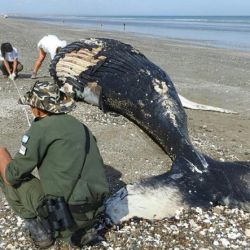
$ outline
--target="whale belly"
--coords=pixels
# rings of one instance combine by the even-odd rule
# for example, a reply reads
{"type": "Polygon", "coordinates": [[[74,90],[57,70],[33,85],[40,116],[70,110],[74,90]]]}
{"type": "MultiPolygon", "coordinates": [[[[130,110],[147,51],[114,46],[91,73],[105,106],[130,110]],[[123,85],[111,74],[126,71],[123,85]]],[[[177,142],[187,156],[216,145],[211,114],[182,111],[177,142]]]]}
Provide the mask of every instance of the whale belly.
{"type": "Polygon", "coordinates": [[[170,217],[174,216],[177,211],[184,208],[187,208],[188,206],[184,201],[181,193],[178,187],[172,186],[164,186],[156,187],[148,186],[146,187],[139,184],[134,184],[132,185],[128,185],[124,187],[110,197],[105,203],[106,213],[111,220],[114,224],[118,224],[122,222],[130,219],[136,217],[152,220],[156,219],[162,219],[166,217],[170,217]]]}

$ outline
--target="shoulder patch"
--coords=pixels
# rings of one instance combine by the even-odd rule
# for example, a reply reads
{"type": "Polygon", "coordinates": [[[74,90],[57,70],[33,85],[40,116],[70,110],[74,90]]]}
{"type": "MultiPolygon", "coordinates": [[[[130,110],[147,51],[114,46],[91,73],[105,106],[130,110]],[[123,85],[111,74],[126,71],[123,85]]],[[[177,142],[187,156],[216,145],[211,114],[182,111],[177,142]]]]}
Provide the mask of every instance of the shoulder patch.
{"type": "Polygon", "coordinates": [[[25,134],[22,138],[21,142],[25,144],[28,142],[29,138],[30,137],[26,135],[25,134]]]}
{"type": "Polygon", "coordinates": [[[19,150],[19,153],[23,155],[27,154],[26,153],[27,148],[23,145],[22,144],[19,150]]]}

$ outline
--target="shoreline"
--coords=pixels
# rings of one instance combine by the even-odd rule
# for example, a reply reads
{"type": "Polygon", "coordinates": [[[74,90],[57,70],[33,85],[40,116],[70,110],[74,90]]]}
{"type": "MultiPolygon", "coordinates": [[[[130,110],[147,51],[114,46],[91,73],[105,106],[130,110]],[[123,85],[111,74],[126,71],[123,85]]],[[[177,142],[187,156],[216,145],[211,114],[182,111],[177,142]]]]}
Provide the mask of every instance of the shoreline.
{"type": "MultiPolygon", "coordinates": [[[[170,44],[177,44],[185,46],[191,46],[205,49],[224,50],[229,52],[242,53],[250,53],[250,49],[243,49],[227,46],[229,47],[218,46],[210,44],[205,43],[206,40],[203,40],[203,42],[199,42],[198,40],[181,38],[174,38],[162,36],[146,33],[138,33],[131,31],[123,31],[108,29],[100,29],[93,27],[82,27],[77,25],[63,24],[47,21],[28,19],[19,16],[15,17],[11,16],[7,19],[15,21],[21,20],[25,22],[29,25],[30,23],[35,24],[39,26],[51,26],[51,27],[69,30],[77,32],[87,32],[91,33],[110,34],[116,35],[119,37],[133,37],[136,39],[155,39],[164,42],[164,41],[170,44]]],[[[7,20],[6,18],[2,20],[7,20]]]]}
{"type": "MultiPolygon", "coordinates": [[[[248,52],[250,51],[250,44],[248,47],[238,44],[226,44],[225,42],[219,41],[215,42],[214,38],[211,35],[210,40],[207,36],[207,39],[200,39],[201,33],[200,36],[195,35],[198,38],[191,38],[185,37],[183,38],[176,36],[167,35],[163,33],[156,33],[148,31],[146,32],[142,30],[135,28],[135,30],[126,30],[126,31],[122,28],[124,24],[124,18],[138,18],[137,16],[125,17],[127,16],[103,16],[105,17],[99,16],[57,16],[49,15],[46,17],[42,16],[38,17],[32,16],[23,16],[13,15],[8,18],[15,20],[20,20],[33,21],[41,24],[45,24],[59,26],[67,28],[74,28],[87,30],[91,30],[109,32],[119,32],[137,36],[139,37],[163,39],[165,40],[188,43],[202,46],[210,48],[217,48],[248,52]],[[112,26],[112,23],[105,23],[105,20],[102,24],[102,18],[111,18],[120,19],[120,29],[118,29],[118,25],[112,26]],[[80,20],[76,21],[77,18],[84,18],[86,23],[82,22],[82,25],[80,20]],[[74,21],[68,20],[63,17],[72,17],[74,21]],[[96,20],[92,20],[94,17],[96,20]]],[[[184,17],[180,16],[179,18],[216,18],[236,18],[234,17],[243,18],[248,18],[249,16],[200,16],[192,16],[184,17]]],[[[177,18],[175,17],[163,17],[161,18],[177,18]]],[[[130,28],[130,22],[126,25],[130,28]]],[[[214,35],[216,37],[220,34],[214,35]]],[[[149,16],[148,19],[153,17],[149,16]]],[[[133,28],[134,24],[131,24],[133,28]]],[[[143,18],[145,17],[138,17],[143,18]]]]}

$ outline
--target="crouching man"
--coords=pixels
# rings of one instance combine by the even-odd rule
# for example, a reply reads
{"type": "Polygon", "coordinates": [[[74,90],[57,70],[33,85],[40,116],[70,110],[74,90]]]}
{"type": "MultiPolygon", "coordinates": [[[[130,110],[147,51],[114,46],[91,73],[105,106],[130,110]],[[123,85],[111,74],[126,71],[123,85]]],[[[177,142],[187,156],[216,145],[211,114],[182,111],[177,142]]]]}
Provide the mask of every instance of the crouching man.
{"type": "Polygon", "coordinates": [[[0,69],[2,72],[3,76],[8,76],[9,79],[13,80],[17,77],[19,72],[23,70],[23,65],[19,62],[18,57],[17,49],[7,42],[8,43],[3,43],[1,44],[0,57],[0,69]]]}
{"type": "Polygon", "coordinates": [[[23,218],[33,240],[37,247],[44,248],[51,246],[56,238],[61,238],[69,241],[71,245],[80,247],[95,240],[97,236],[93,226],[97,220],[97,216],[103,211],[103,201],[109,191],[102,160],[95,140],[88,128],[72,116],[67,113],[75,107],[73,99],[64,95],[54,83],[44,82],[36,82],[19,102],[25,105],[30,105],[35,118],[30,128],[22,137],[20,149],[13,159],[5,147],[0,147],[0,184],[9,204],[17,215],[23,218]],[[39,179],[30,173],[37,167],[39,174],[39,179]]]}

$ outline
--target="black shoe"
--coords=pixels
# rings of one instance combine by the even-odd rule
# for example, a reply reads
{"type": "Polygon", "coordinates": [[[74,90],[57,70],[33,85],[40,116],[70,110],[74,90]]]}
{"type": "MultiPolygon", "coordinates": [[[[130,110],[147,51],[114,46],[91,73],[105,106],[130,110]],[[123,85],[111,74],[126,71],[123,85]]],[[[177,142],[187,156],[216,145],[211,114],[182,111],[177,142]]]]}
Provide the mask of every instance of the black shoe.
{"type": "Polygon", "coordinates": [[[97,245],[103,241],[104,241],[104,238],[98,234],[97,230],[94,228],[92,228],[86,231],[84,229],[80,229],[72,234],[71,238],[70,239],[70,243],[71,247],[82,247],[87,245],[92,246],[97,245]]]}
{"type": "Polygon", "coordinates": [[[50,247],[54,242],[54,240],[50,231],[47,230],[42,222],[36,218],[34,219],[25,219],[25,225],[28,230],[29,230],[30,236],[32,239],[37,248],[44,249],[50,247]]]}

